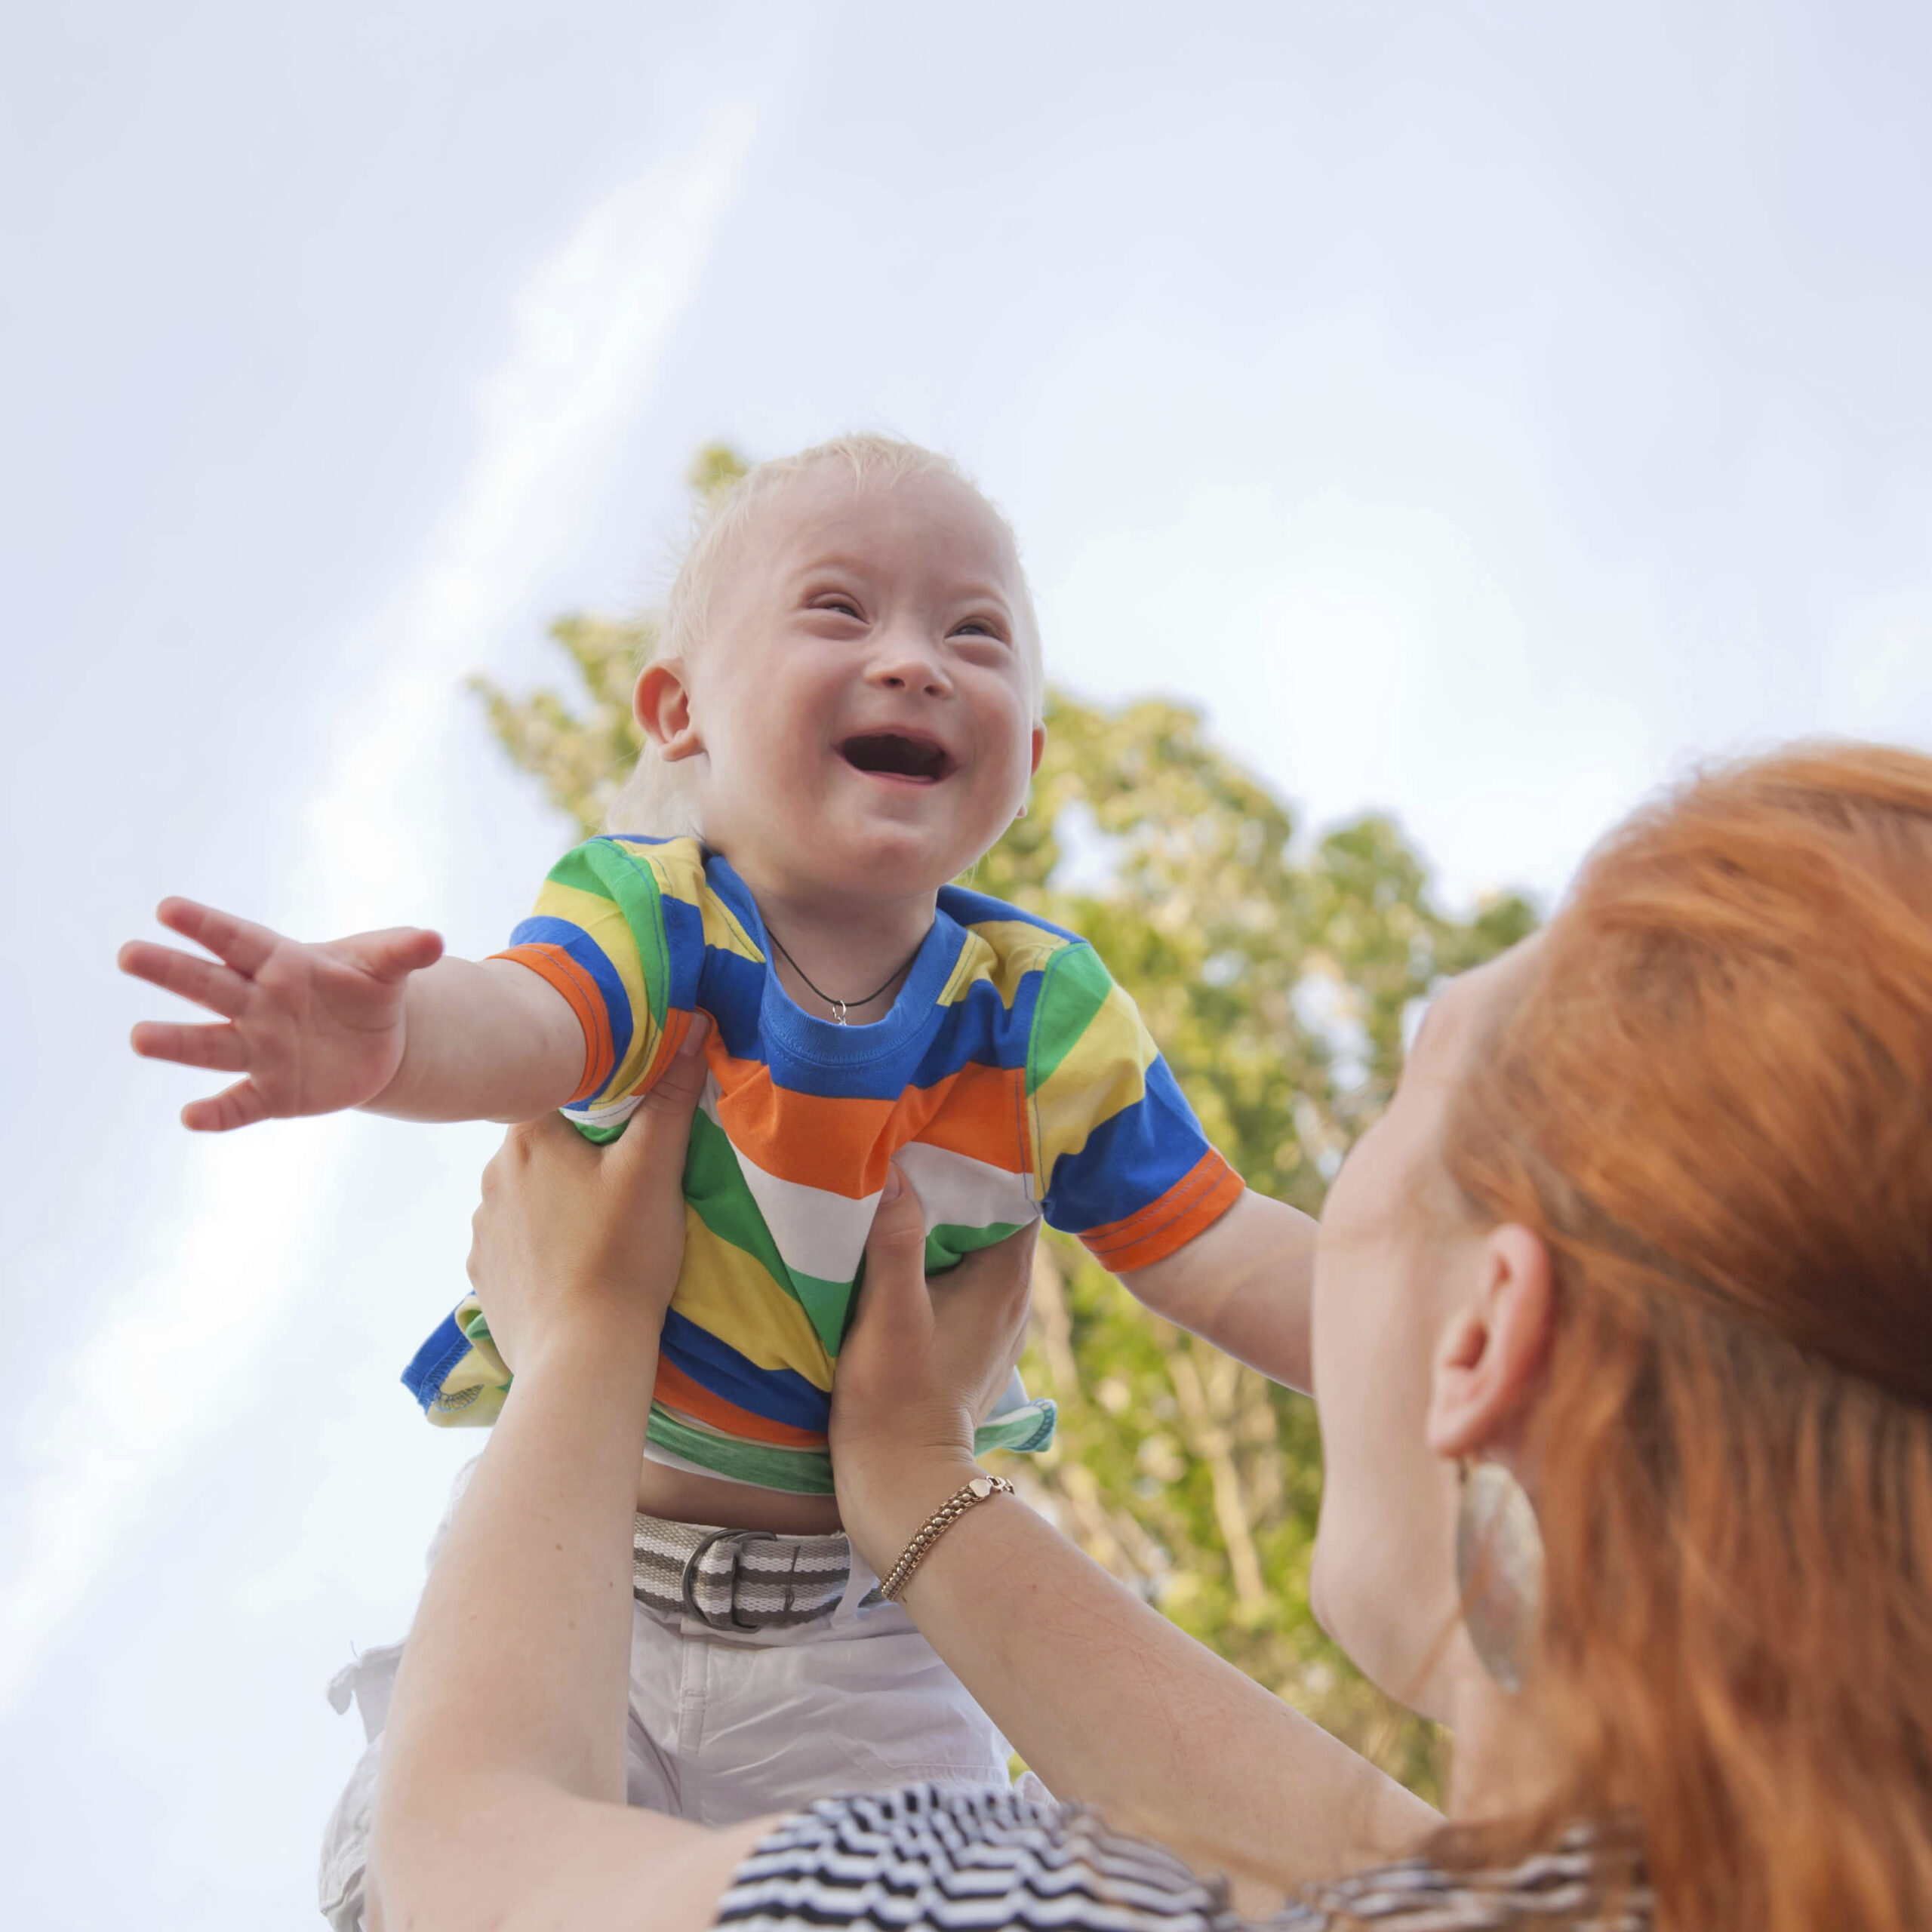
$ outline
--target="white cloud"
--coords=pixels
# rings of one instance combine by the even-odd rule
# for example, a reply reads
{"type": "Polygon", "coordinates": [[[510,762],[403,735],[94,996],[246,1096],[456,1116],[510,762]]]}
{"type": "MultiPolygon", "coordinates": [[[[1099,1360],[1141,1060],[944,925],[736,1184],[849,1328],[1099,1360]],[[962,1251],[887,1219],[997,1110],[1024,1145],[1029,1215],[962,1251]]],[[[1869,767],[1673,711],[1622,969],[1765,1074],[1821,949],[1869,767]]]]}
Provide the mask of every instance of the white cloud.
{"type": "MultiPolygon", "coordinates": [[[[386,672],[355,703],[288,875],[307,931],[350,929],[419,894],[437,869],[450,790],[442,764],[451,688],[493,614],[513,601],[568,541],[572,507],[595,487],[655,380],[667,336],[694,293],[751,141],[755,117],[748,107],[718,110],[691,151],[657,166],[592,208],[564,248],[534,275],[518,306],[510,353],[481,391],[478,452],[420,571],[372,622],[386,672]]],[[[61,1371],[50,1374],[26,1438],[45,1446],[26,1484],[14,1567],[0,1589],[0,1711],[30,1681],[44,1646],[115,1561],[117,1549],[155,1493],[257,1363],[332,1208],[348,1138],[340,1121],[252,1131],[207,1149],[199,1198],[180,1238],[160,1254],[61,1371]]]]}

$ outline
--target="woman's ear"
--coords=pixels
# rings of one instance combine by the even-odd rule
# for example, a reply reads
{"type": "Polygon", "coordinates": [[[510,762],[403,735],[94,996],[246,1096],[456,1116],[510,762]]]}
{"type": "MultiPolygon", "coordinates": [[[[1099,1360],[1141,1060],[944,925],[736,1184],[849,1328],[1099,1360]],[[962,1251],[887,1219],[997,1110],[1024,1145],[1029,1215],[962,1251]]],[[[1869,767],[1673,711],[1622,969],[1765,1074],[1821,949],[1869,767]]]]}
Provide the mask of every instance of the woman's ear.
{"type": "Polygon", "coordinates": [[[1518,1224],[1503,1224],[1483,1235],[1477,1252],[1478,1290],[1454,1314],[1438,1347],[1433,1368],[1426,1439],[1432,1454],[1449,1460],[1472,1456],[1508,1432],[1532,1391],[1548,1355],[1554,1312],[1549,1251],[1540,1235],[1518,1224]]]}
{"type": "Polygon", "coordinates": [[[691,697],[682,661],[675,657],[654,660],[645,666],[634,688],[633,712],[638,724],[666,761],[675,762],[704,749],[692,717],[691,697]]]}

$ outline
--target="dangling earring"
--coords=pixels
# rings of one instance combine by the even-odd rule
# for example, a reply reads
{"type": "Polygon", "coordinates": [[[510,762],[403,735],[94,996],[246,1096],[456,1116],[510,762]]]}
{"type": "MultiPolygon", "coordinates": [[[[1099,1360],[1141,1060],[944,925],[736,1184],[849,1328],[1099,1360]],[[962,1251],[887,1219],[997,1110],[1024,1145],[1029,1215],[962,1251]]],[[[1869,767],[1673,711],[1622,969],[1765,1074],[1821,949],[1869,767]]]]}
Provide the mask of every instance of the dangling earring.
{"type": "Polygon", "coordinates": [[[1486,1461],[1462,1466],[1456,1540],[1457,1575],[1463,1617],[1478,1657],[1494,1678],[1509,1693],[1520,1692],[1527,1676],[1541,1620],[1545,1570],[1544,1546],[1534,1504],[1518,1479],[1499,1463],[1486,1461]]]}

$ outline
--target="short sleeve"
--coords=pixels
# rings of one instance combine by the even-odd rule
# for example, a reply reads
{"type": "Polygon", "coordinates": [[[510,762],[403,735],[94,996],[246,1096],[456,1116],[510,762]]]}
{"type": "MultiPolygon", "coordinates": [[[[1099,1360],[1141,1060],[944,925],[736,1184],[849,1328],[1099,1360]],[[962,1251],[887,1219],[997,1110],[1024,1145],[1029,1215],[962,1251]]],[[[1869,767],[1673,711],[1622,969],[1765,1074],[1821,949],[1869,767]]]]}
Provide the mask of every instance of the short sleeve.
{"type": "Polygon", "coordinates": [[[565,1113],[589,1138],[613,1139],[675,1049],[695,1004],[703,946],[694,904],[702,879],[700,857],[677,849],[693,843],[598,837],[574,848],[549,873],[531,914],[514,929],[509,949],[497,955],[534,971],[568,1001],[583,1029],[586,1051],[583,1075],[565,1113]]]}
{"type": "Polygon", "coordinates": [[[1161,1846],[1108,1832],[1091,1813],[996,1787],[961,1789],[929,1786],[823,1801],[778,1826],[740,1866],[718,1910],[716,1924],[778,1932],[778,1928],[931,1928],[931,1932],[986,1932],[1013,1926],[1051,1927],[1069,1932],[1244,1932],[1220,1881],[1204,1879],[1161,1846]]]}
{"type": "Polygon", "coordinates": [[[1034,1014],[1025,1074],[1037,1176],[1044,1217],[1051,1226],[1078,1235],[1107,1269],[1123,1274],[1166,1258],[1217,1220],[1241,1197],[1244,1183],[1208,1140],[1128,995],[1113,981],[1091,947],[1080,942],[1063,947],[1048,958],[1034,1014]]]}

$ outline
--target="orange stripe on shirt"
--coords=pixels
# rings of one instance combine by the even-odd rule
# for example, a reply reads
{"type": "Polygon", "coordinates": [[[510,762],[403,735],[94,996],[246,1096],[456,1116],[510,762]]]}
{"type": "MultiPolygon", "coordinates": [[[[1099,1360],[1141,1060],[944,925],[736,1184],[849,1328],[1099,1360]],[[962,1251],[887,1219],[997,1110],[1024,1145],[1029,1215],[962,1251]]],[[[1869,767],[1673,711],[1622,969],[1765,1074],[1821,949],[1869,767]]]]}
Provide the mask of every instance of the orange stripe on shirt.
{"type": "MultiPolygon", "coordinates": [[[[1024,1067],[1004,1068],[970,1063],[926,1091],[935,1097],[935,1104],[903,1139],[940,1147],[1012,1173],[1031,1176],[1032,1162],[1027,1142],[1024,1067]]],[[[909,1092],[899,1104],[903,1108],[918,1095],[909,1092]]]]}
{"type": "Polygon", "coordinates": [[[1244,1183],[1218,1152],[1211,1148],[1192,1170],[1158,1198],[1128,1217],[1084,1232],[1080,1238],[1095,1257],[1112,1272],[1121,1275],[1166,1258],[1204,1231],[1231,1208],[1244,1191],[1244,1183]]]}
{"type": "Polygon", "coordinates": [[[815,1095],[777,1084],[763,1063],[733,1059],[720,1051],[709,1054],[709,1066],[718,1083],[718,1116],[735,1149],[763,1170],[789,1182],[851,1198],[862,1198],[882,1187],[890,1161],[897,1149],[915,1140],[938,1146],[1016,1175],[1029,1171],[1024,1132],[1023,1071],[970,1065],[926,1088],[909,1089],[894,1100],[815,1095]]]}
{"type": "Polygon", "coordinates": [[[578,1087],[566,1104],[575,1104],[595,1094],[609,1078],[615,1067],[614,1044],[603,996],[590,976],[562,947],[552,943],[534,941],[490,956],[511,961],[537,974],[569,1003],[584,1033],[586,1057],[584,1072],[578,1087]]]}
{"type": "Polygon", "coordinates": [[[743,1409],[703,1386],[660,1355],[654,1392],[656,1398],[684,1416],[719,1430],[734,1438],[761,1441],[780,1446],[823,1450],[828,1440],[826,1436],[761,1417],[743,1409]]]}

